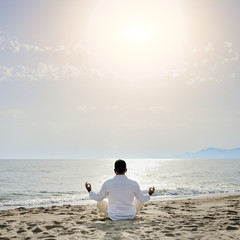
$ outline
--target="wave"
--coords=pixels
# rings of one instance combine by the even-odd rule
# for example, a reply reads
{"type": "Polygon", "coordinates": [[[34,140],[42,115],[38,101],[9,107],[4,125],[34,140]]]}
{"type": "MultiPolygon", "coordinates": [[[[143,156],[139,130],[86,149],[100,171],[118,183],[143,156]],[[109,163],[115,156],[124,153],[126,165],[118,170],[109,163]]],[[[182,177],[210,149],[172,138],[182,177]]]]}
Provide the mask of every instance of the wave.
{"type": "MultiPolygon", "coordinates": [[[[194,189],[176,188],[178,189],[156,189],[155,194],[154,192],[153,196],[167,196],[172,197],[177,196],[181,197],[188,196],[193,196],[204,195],[212,194],[231,193],[236,193],[240,192],[240,188],[232,189],[227,189],[229,190],[223,189],[208,189],[202,190],[194,189]]],[[[146,190],[142,192],[144,193],[148,193],[148,191],[146,190]]]]}
{"type": "Polygon", "coordinates": [[[74,204],[87,204],[89,199],[88,195],[68,195],[64,194],[66,195],[53,196],[55,195],[48,197],[38,197],[25,199],[19,200],[10,200],[2,199],[0,202],[0,209],[7,209],[21,207],[31,207],[50,206],[55,205],[74,204]]]}
{"type": "MultiPolygon", "coordinates": [[[[25,207],[29,208],[33,207],[50,206],[56,205],[60,206],[66,204],[78,205],[80,204],[82,205],[92,203],[95,201],[89,199],[88,194],[67,194],[63,194],[48,196],[50,197],[35,197],[26,199],[18,200],[10,200],[6,198],[0,198],[0,209],[8,209],[21,207],[25,207]]],[[[235,193],[240,192],[240,189],[231,190],[222,190],[218,189],[212,190],[202,190],[178,188],[174,190],[172,189],[157,189],[155,193],[154,193],[152,197],[157,199],[161,198],[166,199],[184,198],[191,197],[213,194],[230,193],[235,193]]],[[[149,191],[145,190],[142,192],[145,194],[149,191]]]]}

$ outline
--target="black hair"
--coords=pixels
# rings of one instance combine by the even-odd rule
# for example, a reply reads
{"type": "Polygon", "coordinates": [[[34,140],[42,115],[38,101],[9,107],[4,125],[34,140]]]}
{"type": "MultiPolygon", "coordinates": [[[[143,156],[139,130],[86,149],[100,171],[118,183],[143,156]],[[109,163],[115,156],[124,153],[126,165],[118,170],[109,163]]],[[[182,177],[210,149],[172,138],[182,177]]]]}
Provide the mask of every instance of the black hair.
{"type": "Polygon", "coordinates": [[[115,171],[120,174],[121,174],[125,173],[126,167],[126,162],[123,160],[120,159],[116,161],[114,167],[115,167],[115,171]]]}

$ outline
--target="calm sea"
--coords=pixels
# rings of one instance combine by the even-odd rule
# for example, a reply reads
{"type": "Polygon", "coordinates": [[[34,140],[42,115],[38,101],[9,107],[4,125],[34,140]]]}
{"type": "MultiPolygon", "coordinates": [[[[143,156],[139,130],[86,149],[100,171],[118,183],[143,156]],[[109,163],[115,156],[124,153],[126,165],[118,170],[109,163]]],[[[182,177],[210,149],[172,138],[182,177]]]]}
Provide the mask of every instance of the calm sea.
{"type": "MultiPolygon", "coordinates": [[[[94,191],[98,191],[104,181],[114,176],[113,167],[115,160],[98,159],[94,160],[45,160],[0,160],[0,209],[5,209],[21,207],[28,207],[71,204],[86,204],[94,202],[89,199],[84,186],[86,181],[90,182],[94,191]]],[[[225,160],[194,160],[172,159],[127,159],[128,170],[127,175],[129,178],[137,180],[143,192],[147,193],[149,187],[153,185],[156,187],[156,192],[152,199],[169,199],[191,197],[209,194],[230,193],[240,192],[240,160],[233,159],[225,160]]]]}

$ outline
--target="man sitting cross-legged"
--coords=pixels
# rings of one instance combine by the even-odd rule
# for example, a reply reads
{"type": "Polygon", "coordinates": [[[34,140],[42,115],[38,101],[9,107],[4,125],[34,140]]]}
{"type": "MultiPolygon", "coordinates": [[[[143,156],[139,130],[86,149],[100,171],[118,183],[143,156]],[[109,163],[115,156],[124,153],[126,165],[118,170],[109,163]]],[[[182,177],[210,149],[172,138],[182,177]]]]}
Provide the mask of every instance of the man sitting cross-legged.
{"type": "Polygon", "coordinates": [[[132,180],[128,179],[126,175],[127,169],[125,161],[121,160],[117,160],[114,165],[115,177],[104,182],[103,186],[98,194],[92,191],[91,184],[86,182],[85,185],[90,197],[95,200],[98,201],[97,206],[101,212],[105,214],[105,216],[109,216],[110,220],[115,220],[134,219],[138,211],[143,207],[143,203],[150,200],[150,196],[154,193],[155,189],[154,187],[149,188],[148,194],[143,194],[137,182],[132,180]],[[103,200],[106,197],[108,197],[108,202],[103,200]]]}

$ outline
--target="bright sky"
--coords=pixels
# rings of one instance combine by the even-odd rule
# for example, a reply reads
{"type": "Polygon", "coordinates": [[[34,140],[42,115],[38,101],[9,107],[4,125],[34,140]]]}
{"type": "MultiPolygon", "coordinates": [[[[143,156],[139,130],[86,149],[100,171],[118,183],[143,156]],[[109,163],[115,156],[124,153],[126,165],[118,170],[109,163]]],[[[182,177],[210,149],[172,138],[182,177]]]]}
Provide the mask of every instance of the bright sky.
{"type": "Polygon", "coordinates": [[[198,150],[209,147],[230,148],[240,147],[240,69],[239,65],[240,41],[240,0],[203,0],[199,1],[185,0],[150,0],[146,1],[136,0],[94,0],[90,1],[78,0],[43,0],[39,1],[25,0],[0,1],[0,158],[120,158],[165,156],[198,150]]]}

